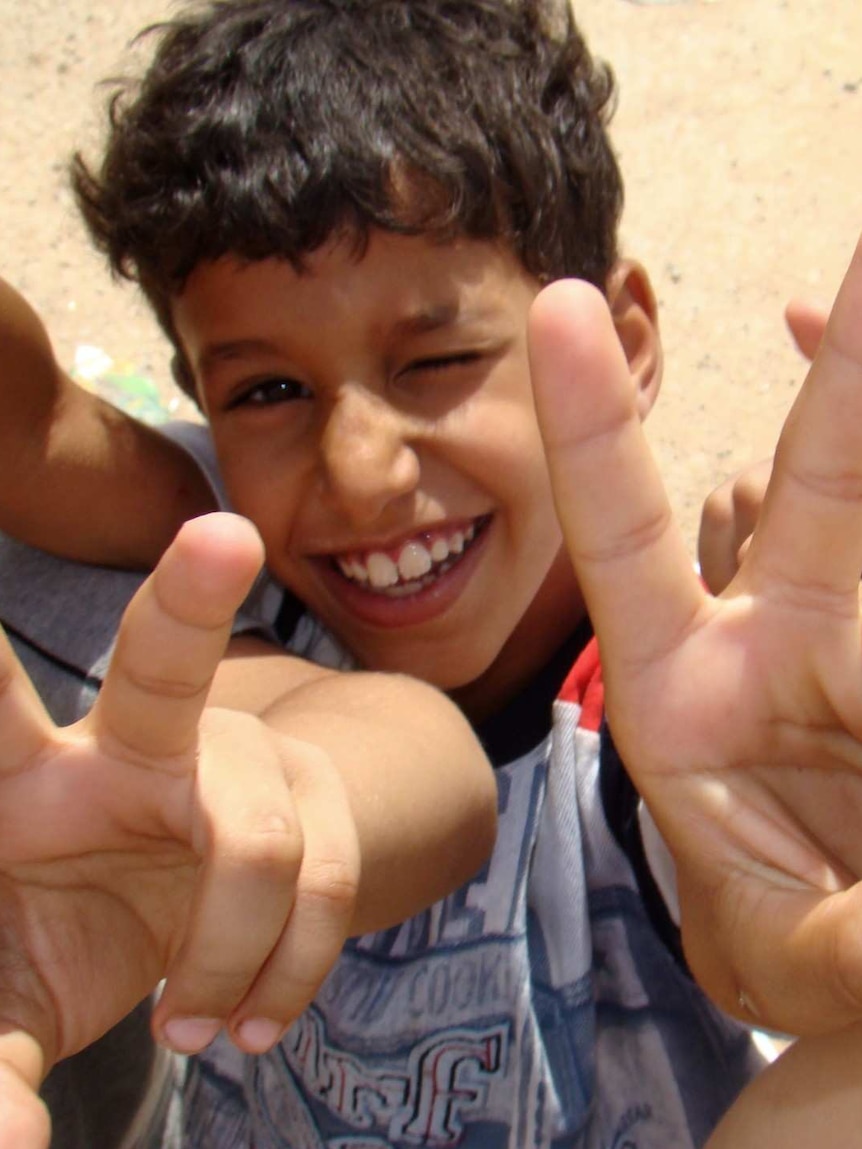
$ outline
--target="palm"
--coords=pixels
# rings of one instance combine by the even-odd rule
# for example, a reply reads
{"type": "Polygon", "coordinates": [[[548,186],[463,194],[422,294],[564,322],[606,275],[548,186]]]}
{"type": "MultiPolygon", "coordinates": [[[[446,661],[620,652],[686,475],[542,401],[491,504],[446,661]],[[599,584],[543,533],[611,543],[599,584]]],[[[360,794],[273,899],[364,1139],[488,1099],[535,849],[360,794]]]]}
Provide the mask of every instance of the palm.
{"type": "Polygon", "coordinates": [[[190,915],[192,892],[201,854],[192,847],[191,826],[171,825],[169,809],[191,809],[192,767],[180,778],[157,779],[153,770],[93,749],[81,723],[69,733],[85,735],[77,744],[53,745],[23,773],[0,783],[0,891],[10,891],[2,900],[4,952],[16,957],[6,968],[0,1000],[0,1015],[36,1035],[51,1057],[63,1057],[87,1045],[143,998],[166,972],[190,915]],[[20,815],[3,816],[2,810],[30,810],[28,825],[22,827],[20,815]],[[90,801],[88,796],[102,793],[106,801],[90,801]],[[86,817],[79,821],[73,810],[85,809],[86,817]],[[123,775],[123,787],[116,786],[117,774],[123,775]]]}
{"type": "Polygon", "coordinates": [[[849,697],[844,684],[860,680],[860,651],[850,648],[846,637],[859,635],[856,619],[836,620],[825,609],[807,626],[793,625],[785,606],[762,601],[737,583],[718,601],[704,595],[699,619],[675,648],[638,670],[611,667],[608,673],[616,739],[633,752],[644,792],[660,806],[664,788],[678,800],[692,784],[713,789],[714,820],[697,831],[698,838],[718,823],[729,838],[738,837],[746,850],[814,885],[827,885],[862,872],[862,840],[857,833],[842,833],[842,827],[854,826],[862,796],[862,698],[849,697]],[[788,817],[797,825],[792,851],[785,832],[788,817]],[[829,838],[830,873],[822,866],[823,840],[829,838]],[[734,807],[721,817],[721,799],[733,797],[734,807]],[[799,827],[806,826],[813,839],[810,848],[799,835],[799,827]],[[822,664],[822,671],[808,664],[815,656],[822,664]],[[686,715],[686,722],[673,721],[676,715],[686,715]]]}
{"type": "Polygon", "coordinates": [[[862,676],[858,592],[862,558],[857,509],[862,473],[862,345],[852,323],[862,307],[862,256],[857,256],[841,292],[823,348],[785,428],[761,522],[740,573],[719,600],[702,590],[671,517],[633,407],[630,381],[602,302],[583,285],[556,285],[540,300],[533,317],[533,361],[537,396],[561,520],[602,649],[609,719],[618,747],[677,861],[686,948],[696,974],[724,1006],[738,1010],[741,992],[768,1024],[797,1031],[845,1023],[862,1009],[862,944],[856,937],[862,867],[862,676]],[[608,461],[599,499],[594,492],[597,457],[608,461]]]}

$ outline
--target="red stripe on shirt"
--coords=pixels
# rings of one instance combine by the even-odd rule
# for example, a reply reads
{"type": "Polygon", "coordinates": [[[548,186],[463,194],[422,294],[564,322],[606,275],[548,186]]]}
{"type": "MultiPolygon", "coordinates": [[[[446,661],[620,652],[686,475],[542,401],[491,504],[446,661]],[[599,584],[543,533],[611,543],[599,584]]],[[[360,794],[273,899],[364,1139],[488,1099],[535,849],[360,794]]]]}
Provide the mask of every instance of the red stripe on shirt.
{"type": "Polygon", "coordinates": [[[559,700],[577,704],[582,708],[578,725],[582,728],[597,732],[600,728],[604,713],[604,689],[597,641],[594,637],[585,647],[575,662],[564,682],[558,695],[559,700]]]}

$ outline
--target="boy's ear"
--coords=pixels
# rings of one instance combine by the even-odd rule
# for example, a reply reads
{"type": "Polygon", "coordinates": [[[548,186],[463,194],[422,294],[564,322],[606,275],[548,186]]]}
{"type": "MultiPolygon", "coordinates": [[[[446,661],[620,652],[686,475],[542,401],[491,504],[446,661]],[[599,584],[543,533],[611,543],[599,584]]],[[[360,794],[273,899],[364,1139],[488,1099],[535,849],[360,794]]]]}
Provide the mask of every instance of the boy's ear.
{"type": "Polygon", "coordinates": [[[621,259],[614,265],[607,280],[606,295],[619,340],[626,355],[633,383],[637,391],[638,409],[642,420],[648,414],[658,394],[662,378],[663,356],[659,332],[656,300],[648,274],[642,265],[633,260],[621,259]]]}

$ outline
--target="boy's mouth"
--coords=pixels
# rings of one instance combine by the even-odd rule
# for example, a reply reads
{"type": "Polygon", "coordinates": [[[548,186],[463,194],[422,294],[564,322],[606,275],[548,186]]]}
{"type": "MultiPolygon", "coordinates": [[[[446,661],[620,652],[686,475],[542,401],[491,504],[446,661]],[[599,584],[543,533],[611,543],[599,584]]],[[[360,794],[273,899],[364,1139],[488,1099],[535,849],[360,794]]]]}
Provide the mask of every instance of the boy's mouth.
{"type": "Polygon", "coordinates": [[[490,521],[490,514],[460,525],[422,532],[390,549],[372,549],[367,551],[345,552],[333,557],[332,562],[335,569],[352,584],[370,593],[390,597],[403,597],[420,592],[454,567],[470,549],[490,521]]]}

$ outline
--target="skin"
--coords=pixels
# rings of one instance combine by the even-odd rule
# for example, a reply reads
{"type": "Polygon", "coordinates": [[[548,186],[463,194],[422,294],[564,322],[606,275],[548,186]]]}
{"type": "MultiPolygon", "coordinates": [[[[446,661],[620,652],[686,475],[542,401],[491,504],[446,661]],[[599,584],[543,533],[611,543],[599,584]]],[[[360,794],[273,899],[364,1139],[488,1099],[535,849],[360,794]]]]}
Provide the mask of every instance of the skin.
{"type": "Polygon", "coordinates": [[[853,1149],[862,1143],[862,1091],[859,1086],[862,1069],[862,1028],[857,1023],[832,1034],[800,1040],[748,1088],[722,1121],[708,1142],[707,1149],[819,1149],[824,1145],[853,1149]]]}
{"type": "Polygon", "coordinates": [[[858,587],[862,550],[858,528],[862,417],[862,343],[856,318],[862,308],[862,247],[854,256],[814,363],[783,431],[761,522],[737,576],[719,599],[708,595],[695,574],[652,461],[602,303],[585,285],[552,285],[535,303],[531,319],[534,383],[563,526],[576,571],[602,647],[608,714],[615,741],[677,862],[685,948],[696,978],[725,1009],[784,1032],[821,1034],[862,1014],[862,945],[857,927],[862,889],[858,827],[862,813],[862,657],[858,587]],[[605,461],[602,500],[580,497],[600,459],[605,461]],[[573,393],[564,383],[572,376],[582,381],[573,393]]]}
{"type": "MultiPolygon", "coordinates": [[[[449,692],[473,720],[495,710],[535,674],[583,616],[584,608],[555,514],[529,378],[525,318],[540,287],[505,248],[467,240],[446,244],[376,232],[361,259],[349,239],[336,240],[312,255],[303,274],[277,259],[249,264],[230,258],[197,267],[174,306],[173,320],[207,417],[232,505],[258,525],[270,568],[370,669],[408,672],[449,692]],[[459,564],[426,591],[391,599],[358,587],[337,573],[333,558],[398,553],[408,541],[452,533],[470,523],[481,530],[459,564]]],[[[640,416],[646,415],[658,391],[660,364],[654,302],[645,273],[635,264],[617,267],[608,286],[613,313],[626,349],[640,416]]]]}
{"type": "Polygon", "coordinates": [[[3,352],[0,386],[0,529],[33,545],[71,559],[150,570],[184,521],[217,508],[210,487],[188,455],[173,443],[78,386],[57,364],[45,327],[13,286],[0,279],[0,346],[3,352]]]}

